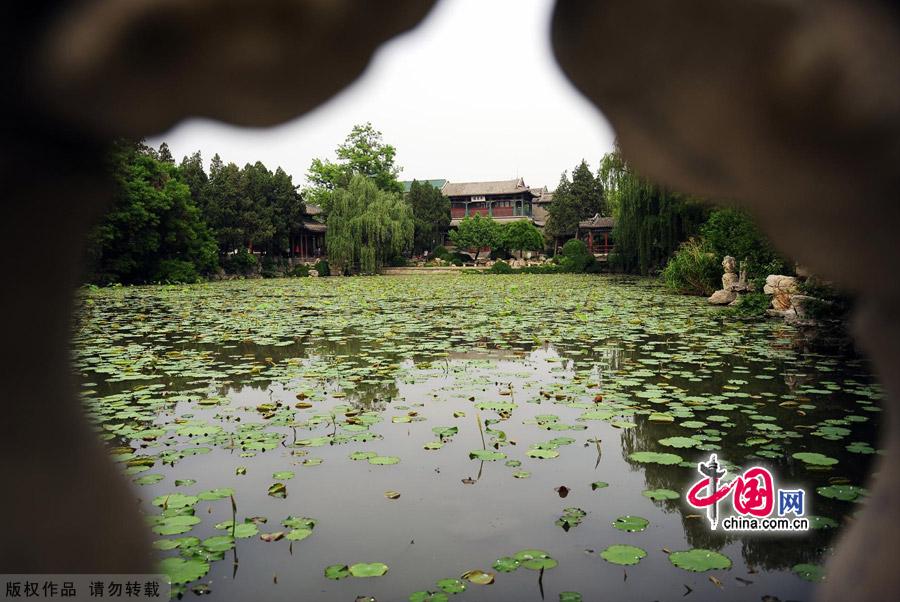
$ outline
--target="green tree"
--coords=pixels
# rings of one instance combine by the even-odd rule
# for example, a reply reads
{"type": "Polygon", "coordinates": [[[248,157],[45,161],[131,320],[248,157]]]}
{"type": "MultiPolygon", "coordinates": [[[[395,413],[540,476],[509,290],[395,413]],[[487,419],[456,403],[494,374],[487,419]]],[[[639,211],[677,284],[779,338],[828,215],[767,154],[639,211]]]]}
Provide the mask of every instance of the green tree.
{"type": "Polygon", "coordinates": [[[243,184],[240,169],[233,163],[224,164],[217,153],[212,159],[207,188],[201,204],[206,221],[215,233],[220,253],[225,254],[233,253],[240,249],[246,249],[246,239],[240,211],[243,184]]]}
{"type": "Polygon", "coordinates": [[[576,235],[579,222],[596,214],[607,215],[607,210],[603,185],[600,178],[592,173],[586,161],[582,160],[573,172],[570,182],[565,171],[555,192],[553,202],[548,209],[549,216],[545,229],[546,234],[552,239],[564,239],[571,238],[576,235]]]}
{"type": "Polygon", "coordinates": [[[738,262],[747,262],[747,270],[750,278],[765,278],[768,274],[790,272],[787,263],[747,213],[739,209],[727,207],[713,209],[708,220],[700,229],[705,248],[713,253],[719,263],[727,254],[735,257],[738,262]]]}
{"type": "Polygon", "coordinates": [[[407,199],[412,209],[415,225],[414,243],[413,248],[414,253],[421,253],[427,250],[430,251],[443,242],[443,233],[450,223],[450,204],[449,199],[441,194],[440,190],[425,182],[419,182],[413,179],[407,199]]]}
{"type": "Polygon", "coordinates": [[[185,156],[179,166],[180,178],[189,186],[194,203],[202,209],[205,204],[206,187],[209,179],[204,169],[200,150],[189,156],[185,156]]]}
{"type": "Polygon", "coordinates": [[[499,223],[490,218],[476,214],[474,217],[465,217],[460,223],[456,230],[451,230],[449,236],[454,245],[461,249],[475,251],[474,259],[477,260],[482,248],[499,246],[502,242],[499,223]]]}
{"type": "Polygon", "coordinates": [[[375,182],[360,174],[354,174],[347,187],[339,187],[333,191],[331,207],[327,220],[326,244],[329,263],[343,270],[358,268],[361,273],[373,274],[386,262],[401,255],[412,247],[414,235],[414,221],[411,208],[398,194],[380,189],[375,182]]]}
{"type": "Polygon", "coordinates": [[[625,168],[624,162],[617,143],[613,151],[604,155],[600,162],[597,177],[603,188],[606,211],[605,215],[617,215],[619,208],[619,192],[618,187],[620,176],[625,168]]]}
{"type": "Polygon", "coordinates": [[[259,161],[253,164],[246,164],[241,171],[241,193],[238,198],[238,205],[237,209],[239,224],[243,232],[245,243],[250,250],[263,250],[271,252],[275,228],[274,224],[275,208],[272,202],[272,173],[259,161]]]}
{"type": "Polygon", "coordinates": [[[656,185],[635,173],[626,162],[616,160],[606,176],[612,184],[616,199],[613,236],[615,244],[615,253],[609,260],[626,272],[647,275],[662,268],[681,243],[697,233],[707,216],[708,208],[700,201],[656,185]]]}
{"type": "Polygon", "coordinates": [[[343,143],[336,148],[337,161],[313,159],[306,176],[311,186],[304,191],[304,195],[310,203],[321,206],[326,213],[330,211],[333,191],[339,188],[347,188],[353,176],[359,174],[372,181],[380,189],[388,192],[403,193],[403,188],[398,179],[401,168],[395,164],[396,149],[383,141],[382,133],[368,123],[355,125],[343,143]]]}
{"type": "Polygon", "coordinates": [[[500,237],[501,246],[505,249],[511,251],[541,251],[544,247],[544,235],[529,221],[524,220],[507,223],[501,228],[500,237]]]}
{"type": "Polygon", "coordinates": [[[110,168],[115,184],[115,194],[112,206],[102,221],[91,234],[89,255],[94,281],[132,283],[155,281],[195,281],[203,274],[212,271],[217,265],[216,244],[192,198],[189,186],[179,178],[179,170],[174,164],[159,160],[143,142],[121,140],[114,144],[110,158],[110,168]]]}
{"type": "Polygon", "coordinates": [[[292,238],[299,232],[303,225],[304,207],[303,200],[292,180],[292,177],[279,167],[271,176],[271,193],[270,200],[274,207],[273,222],[274,229],[273,242],[274,249],[290,251],[292,238]]]}
{"type": "Polygon", "coordinates": [[[165,163],[174,164],[175,162],[174,158],[167,143],[163,141],[160,145],[157,155],[159,160],[165,163]]]}

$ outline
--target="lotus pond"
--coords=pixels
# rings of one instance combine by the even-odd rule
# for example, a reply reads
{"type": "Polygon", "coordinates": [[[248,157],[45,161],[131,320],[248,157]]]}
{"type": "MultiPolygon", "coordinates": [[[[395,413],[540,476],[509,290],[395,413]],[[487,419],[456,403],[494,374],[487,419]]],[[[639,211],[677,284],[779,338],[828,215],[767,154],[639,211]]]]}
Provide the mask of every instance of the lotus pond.
{"type": "Polygon", "coordinates": [[[864,360],[839,353],[800,352],[801,333],[776,321],[739,322],[700,299],[669,294],[653,280],[571,275],[491,276],[431,276],[295,279],[85,290],[79,300],[74,361],[89,416],[140,499],[162,566],[184,596],[207,593],[215,600],[606,600],[810,599],[836,536],[865,502],[865,483],[876,448],[881,396],[864,360]],[[686,489],[699,478],[696,463],[714,451],[733,475],[750,464],[770,467],[781,485],[804,487],[813,528],[809,532],[761,535],[712,532],[704,515],[685,502],[686,489]]]}

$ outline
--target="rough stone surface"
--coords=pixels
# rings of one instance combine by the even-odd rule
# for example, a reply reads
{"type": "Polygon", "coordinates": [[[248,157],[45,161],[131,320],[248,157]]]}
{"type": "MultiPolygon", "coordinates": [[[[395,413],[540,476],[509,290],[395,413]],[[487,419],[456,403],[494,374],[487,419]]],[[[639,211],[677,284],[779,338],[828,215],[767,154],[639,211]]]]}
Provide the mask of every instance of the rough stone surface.
{"type": "Polygon", "coordinates": [[[714,292],[708,299],[708,303],[715,305],[727,305],[736,300],[738,294],[732,290],[723,290],[725,289],[714,292]]]}
{"type": "Polygon", "coordinates": [[[791,296],[796,294],[799,291],[797,285],[798,281],[795,277],[780,275],[770,275],[766,277],[766,282],[763,292],[767,294],[773,295],[772,304],[773,308],[780,310],[788,310],[791,306],[791,296]]]}

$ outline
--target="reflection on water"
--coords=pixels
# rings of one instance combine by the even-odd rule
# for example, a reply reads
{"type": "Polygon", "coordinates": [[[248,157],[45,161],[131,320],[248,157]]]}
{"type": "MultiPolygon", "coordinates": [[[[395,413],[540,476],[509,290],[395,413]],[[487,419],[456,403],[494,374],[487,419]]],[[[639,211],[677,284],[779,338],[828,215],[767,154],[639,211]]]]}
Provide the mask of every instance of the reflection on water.
{"type": "MultiPolygon", "coordinates": [[[[496,559],[530,547],[544,549],[560,563],[541,578],[533,572],[498,573],[493,586],[469,585],[463,600],[555,600],[561,591],[580,591],[586,599],[671,599],[690,591],[688,599],[809,599],[813,586],[790,571],[795,564],[822,562],[840,529],[815,530],[805,534],[741,535],[710,531],[706,519],[682,500],[651,501],[641,491],[662,488],[682,493],[697,478],[696,463],[714,450],[733,467],[762,464],[772,469],[780,483],[805,487],[809,512],[842,523],[851,519],[857,504],[816,495],[816,487],[844,483],[864,485],[872,454],[849,451],[855,441],[875,444],[879,395],[862,360],[844,354],[798,353],[791,342],[797,332],[778,323],[732,323],[697,299],[669,295],[651,282],[574,276],[293,280],[105,290],[86,294],[81,307],[75,366],[83,376],[87,407],[136,486],[148,515],[160,514],[153,497],[174,493],[189,495],[216,488],[233,488],[238,520],[261,516],[260,532],[276,532],[289,514],[317,520],[312,536],[297,542],[239,539],[236,548],[219,555],[188,545],[159,555],[206,556],[210,572],[196,583],[208,583],[214,599],[352,600],[363,594],[396,601],[471,569],[489,570],[496,559]],[[671,566],[665,550],[714,549],[732,558],[733,568],[713,573],[721,584],[671,566]],[[378,561],[392,567],[385,577],[331,581],[322,576],[326,565],[378,561]],[[611,544],[639,545],[648,555],[638,565],[623,567],[604,562],[598,553],[611,544]],[[668,466],[635,462],[630,455],[642,451],[677,452],[685,462],[668,466]],[[817,469],[791,457],[797,451],[816,451],[839,461],[831,468],[817,469]],[[612,528],[611,522],[626,514],[649,519],[648,529],[630,534],[612,528]],[[396,465],[376,465],[348,458],[360,450],[401,458],[396,465]],[[266,495],[278,471],[292,471],[284,500],[266,495]],[[565,531],[554,523],[568,507],[587,512],[581,523],[565,531]],[[671,449],[658,442],[672,436],[696,437],[701,448],[671,449]],[[530,458],[529,448],[559,440],[556,459],[530,458]],[[506,456],[493,462],[469,459],[483,445],[506,456]],[[442,439],[436,431],[453,425],[459,432],[442,439]],[[401,493],[399,500],[385,499],[388,489],[401,493]],[[556,490],[563,484],[569,491],[563,501],[556,490]],[[596,480],[610,486],[592,490],[596,480]]],[[[223,535],[214,525],[232,518],[228,499],[197,502],[192,511],[203,520],[179,538],[223,535]]]]}

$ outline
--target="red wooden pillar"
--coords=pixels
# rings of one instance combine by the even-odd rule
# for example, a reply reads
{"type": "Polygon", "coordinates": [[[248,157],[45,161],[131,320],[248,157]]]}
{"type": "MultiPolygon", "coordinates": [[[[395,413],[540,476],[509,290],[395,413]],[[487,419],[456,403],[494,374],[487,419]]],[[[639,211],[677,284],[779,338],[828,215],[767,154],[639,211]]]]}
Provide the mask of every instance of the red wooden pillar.
{"type": "Polygon", "coordinates": [[[590,252],[593,253],[594,249],[593,240],[593,231],[589,229],[588,236],[588,247],[590,252]]]}

